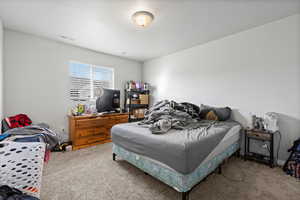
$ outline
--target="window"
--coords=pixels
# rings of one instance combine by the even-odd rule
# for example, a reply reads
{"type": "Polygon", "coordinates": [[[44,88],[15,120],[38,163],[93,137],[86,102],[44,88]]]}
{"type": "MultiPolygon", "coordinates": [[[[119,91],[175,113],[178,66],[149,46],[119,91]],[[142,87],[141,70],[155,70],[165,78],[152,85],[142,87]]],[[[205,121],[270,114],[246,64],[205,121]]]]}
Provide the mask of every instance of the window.
{"type": "Polygon", "coordinates": [[[95,89],[102,87],[105,88],[113,89],[113,84],[114,72],[112,68],[96,66],[94,65],[85,64],[74,62],[70,62],[69,64],[70,78],[70,99],[76,101],[84,101],[95,98],[94,93],[95,89]]]}

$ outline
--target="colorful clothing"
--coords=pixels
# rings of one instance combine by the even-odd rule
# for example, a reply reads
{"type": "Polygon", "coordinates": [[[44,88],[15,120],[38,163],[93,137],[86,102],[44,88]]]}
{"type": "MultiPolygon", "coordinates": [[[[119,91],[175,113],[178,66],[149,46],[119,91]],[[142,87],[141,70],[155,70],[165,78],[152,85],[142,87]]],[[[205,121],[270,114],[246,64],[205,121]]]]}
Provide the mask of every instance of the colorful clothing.
{"type": "Polygon", "coordinates": [[[289,148],[289,152],[291,152],[291,154],[284,166],[284,168],[283,168],[286,173],[299,179],[300,179],[300,139],[299,139],[295,141],[293,146],[290,150],[289,148]]]}
{"type": "Polygon", "coordinates": [[[19,114],[14,116],[6,118],[5,119],[5,120],[7,123],[10,129],[15,128],[28,126],[32,124],[32,121],[31,120],[27,115],[23,114],[19,114]]]}

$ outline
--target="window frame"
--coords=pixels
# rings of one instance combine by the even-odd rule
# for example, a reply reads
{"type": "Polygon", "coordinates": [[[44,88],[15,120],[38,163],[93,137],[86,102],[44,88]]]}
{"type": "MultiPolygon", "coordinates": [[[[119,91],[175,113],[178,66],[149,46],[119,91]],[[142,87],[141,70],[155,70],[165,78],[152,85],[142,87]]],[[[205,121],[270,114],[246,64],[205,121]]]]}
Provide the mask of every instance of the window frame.
{"type": "MultiPolygon", "coordinates": [[[[101,66],[94,64],[90,64],[81,62],[74,60],[70,60],[68,63],[68,77],[70,82],[70,78],[72,78],[71,74],[70,73],[70,65],[73,63],[77,64],[88,65],[90,69],[90,76],[93,76],[93,68],[100,68],[104,69],[109,70],[112,72],[112,76],[111,83],[112,87],[107,89],[115,89],[115,71],[114,67],[109,66],[105,66],[101,65],[101,66]]],[[[94,96],[94,89],[93,91],[94,86],[93,85],[94,77],[93,77],[89,80],[91,80],[91,87],[90,85],[91,91],[91,97],[84,100],[79,98],[77,99],[72,99],[70,95],[70,91],[72,88],[72,84],[69,82],[69,96],[70,100],[75,101],[87,101],[91,100],[96,99],[94,96]]]]}

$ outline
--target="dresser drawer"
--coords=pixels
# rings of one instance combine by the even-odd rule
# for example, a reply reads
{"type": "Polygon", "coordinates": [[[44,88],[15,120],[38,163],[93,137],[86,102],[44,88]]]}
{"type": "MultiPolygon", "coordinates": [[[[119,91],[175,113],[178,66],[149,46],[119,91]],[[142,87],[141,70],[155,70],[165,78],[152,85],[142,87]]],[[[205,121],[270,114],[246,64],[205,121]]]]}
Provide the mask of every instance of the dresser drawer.
{"type": "Polygon", "coordinates": [[[110,117],[109,119],[109,123],[107,123],[111,125],[109,126],[112,126],[116,124],[123,123],[129,122],[128,121],[128,115],[120,115],[122,116],[118,116],[110,117]]]}
{"type": "Polygon", "coordinates": [[[125,123],[128,122],[128,115],[123,115],[125,116],[119,116],[112,119],[111,120],[113,124],[113,125],[121,123],[125,123]]]}
{"type": "Polygon", "coordinates": [[[248,131],[247,133],[248,137],[261,139],[264,140],[271,140],[271,134],[264,133],[253,131],[248,131]]]}
{"type": "Polygon", "coordinates": [[[106,128],[98,127],[94,127],[92,128],[78,129],[76,130],[76,134],[77,138],[87,137],[92,136],[107,136],[107,130],[106,128]]]}
{"type": "Polygon", "coordinates": [[[75,145],[85,145],[92,144],[97,142],[101,142],[109,138],[106,137],[108,136],[90,136],[92,137],[77,138],[74,142],[75,145]]]}
{"type": "Polygon", "coordinates": [[[118,119],[117,123],[128,123],[128,118],[129,117],[125,118],[118,119]]]}
{"type": "Polygon", "coordinates": [[[128,115],[124,115],[120,116],[114,118],[117,120],[127,120],[128,122],[128,115]]]}
{"type": "Polygon", "coordinates": [[[109,119],[103,118],[96,118],[94,119],[87,119],[77,120],[76,123],[76,127],[79,128],[84,128],[97,127],[102,126],[108,123],[109,121],[109,119]]]}

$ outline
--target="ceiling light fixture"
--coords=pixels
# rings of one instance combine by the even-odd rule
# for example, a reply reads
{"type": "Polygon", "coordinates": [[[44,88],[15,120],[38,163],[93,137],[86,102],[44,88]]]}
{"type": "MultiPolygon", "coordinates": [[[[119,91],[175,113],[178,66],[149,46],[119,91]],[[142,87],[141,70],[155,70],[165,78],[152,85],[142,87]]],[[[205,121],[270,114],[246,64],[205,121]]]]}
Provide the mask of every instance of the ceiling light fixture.
{"type": "Polygon", "coordinates": [[[152,13],[145,11],[137,11],[139,12],[135,12],[132,16],[132,19],[135,24],[139,26],[144,27],[148,26],[153,20],[154,19],[154,15],[152,13]]]}

